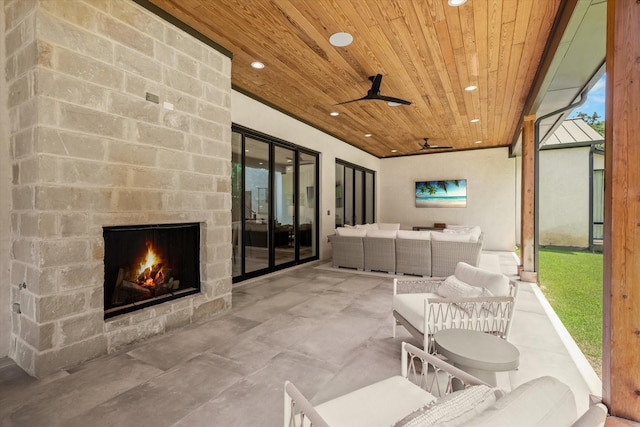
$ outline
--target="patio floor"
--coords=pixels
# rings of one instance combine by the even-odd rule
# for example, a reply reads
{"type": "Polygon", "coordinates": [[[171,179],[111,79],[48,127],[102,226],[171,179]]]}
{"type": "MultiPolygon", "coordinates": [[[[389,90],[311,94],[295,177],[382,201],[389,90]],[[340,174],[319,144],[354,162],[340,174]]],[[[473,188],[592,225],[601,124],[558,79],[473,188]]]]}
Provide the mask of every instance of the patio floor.
{"type": "MultiPolygon", "coordinates": [[[[132,345],[122,350],[40,380],[28,376],[8,358],[0,359],[0,426],[62,425],[67,426],[281,426],[282,422],[284,380],[292,380],[314,404],[400,372],[400,343],[404,340],[418,344],[401,327],[397,338],[391,338],[392,323],[391,310],[392,276],[332,269],[323,263],[314,263],[256,279],[233,287],[233,309],[210,319],[132,345]]],[[[536,286],[523,283],[520,288],[510,340],[521,352],[520,369],[499,376],[499,386],[510,389],[537,376],[552,375],[567,383],[575,394],[579,414],[587,410],[589,393],[600,394],[600,381],[559,322],[536,286]]],[[[498,269],[515,279],[517,260],[511,252],[483,253],[483,266],[498,269]]]]}

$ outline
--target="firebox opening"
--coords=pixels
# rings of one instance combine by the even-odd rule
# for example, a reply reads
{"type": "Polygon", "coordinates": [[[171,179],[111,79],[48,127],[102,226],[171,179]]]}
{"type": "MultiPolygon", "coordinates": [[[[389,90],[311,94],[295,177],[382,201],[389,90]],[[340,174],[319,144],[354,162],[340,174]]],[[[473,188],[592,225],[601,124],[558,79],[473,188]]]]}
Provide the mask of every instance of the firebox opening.
{"type": "Polygon", "coordinates": [[[104,319],[177,298],[198,293],[200,289],[199,261],[200,243],[199,223],[103,227],[105,247],[104,319]]]}

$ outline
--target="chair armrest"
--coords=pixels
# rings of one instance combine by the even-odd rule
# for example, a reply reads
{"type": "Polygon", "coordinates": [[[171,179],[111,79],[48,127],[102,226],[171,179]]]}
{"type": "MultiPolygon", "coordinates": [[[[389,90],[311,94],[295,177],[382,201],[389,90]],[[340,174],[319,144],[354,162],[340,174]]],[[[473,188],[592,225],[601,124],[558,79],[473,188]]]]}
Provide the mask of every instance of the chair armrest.
{"type": "Polygon", "coordinates": [[[286,381],[284,389],[284,427],[293,427],[311,425],[314,427],[329,427],[325,420],[320,416],[311,404],[295,386],[292,382],[286,381]]]}
{"type": "Polygon", "coordinates": [[[418,385],[434,396],[440,397],[453,391],[453,384],[461,385],[465,388],[474,385],[489,385],[481,380],[448,363],[437,356],[429,353],[403,341],[402,346],[402,375],[406,378],[418,385]]]}
{"type": "Polygon", "coordinates": [[[410,293],[436,293],[438,288],[442,284],[442,280],[434,280],[426,278],[394,278],[394,295],[410,293]]]}

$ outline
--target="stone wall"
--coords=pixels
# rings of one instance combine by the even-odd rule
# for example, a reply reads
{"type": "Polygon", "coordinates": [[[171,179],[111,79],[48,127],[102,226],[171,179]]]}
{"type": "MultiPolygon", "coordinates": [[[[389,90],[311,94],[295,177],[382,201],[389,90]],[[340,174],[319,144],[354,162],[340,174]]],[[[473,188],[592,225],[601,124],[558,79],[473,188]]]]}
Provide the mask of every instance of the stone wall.
{"type": "Polygon", "coordinates": [[[12,166],[11,258],[11,302],[19,303],[20,313],[12,314],[12,345],[10,356],[26,371],[38,377],[117,349],[124,345],[181,326],[229,308],[231,304],[231,183],[230,59],[128,0],[22,1],[5,1],[7,78],[12,166]],[[103,226],[184,222],[201,223],[201,293],[103,321],[103,226]],[[145,100],[146,92],[159,95],[159,104],[145,100]]]}

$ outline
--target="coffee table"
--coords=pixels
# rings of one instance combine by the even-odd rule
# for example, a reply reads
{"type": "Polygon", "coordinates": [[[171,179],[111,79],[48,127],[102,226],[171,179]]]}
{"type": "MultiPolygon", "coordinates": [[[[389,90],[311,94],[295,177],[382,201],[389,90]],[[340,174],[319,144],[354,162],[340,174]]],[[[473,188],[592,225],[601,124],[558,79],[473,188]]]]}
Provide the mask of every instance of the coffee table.
{"type": "Polygon", "coordinates": [[[455,366],[495,387],[496,385],[496,372],[515,370],[519,365],[519,351],[514,345],[503,339],[487,333],[465,329],[446,329],[436,332],[433,337],[436,351],[443,356],[455,366]]]}

